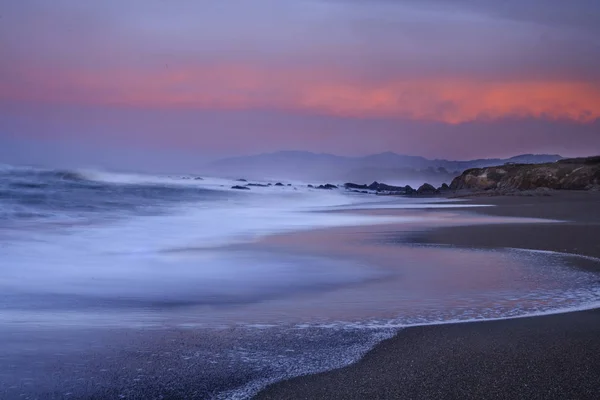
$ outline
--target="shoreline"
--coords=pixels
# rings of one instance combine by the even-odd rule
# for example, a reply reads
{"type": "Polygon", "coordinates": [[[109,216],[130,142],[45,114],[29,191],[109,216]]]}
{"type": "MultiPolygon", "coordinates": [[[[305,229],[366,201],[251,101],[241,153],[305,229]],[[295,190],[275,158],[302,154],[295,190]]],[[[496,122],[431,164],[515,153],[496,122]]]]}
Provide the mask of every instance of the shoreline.
{"type": "MultiPolygon", "coordinates": [[[[257,395],[256,399],[288,398],[292,399],[437,398],[596,398],[600,389],[600,373],[592,367],[600,364],[600,304],[594,304],[591,309],[558,311],[548,314],[482,321],[452,321],[404,328],[392,338],[379,343],[358,362],[339,369],[294,378],[269,385],[257,395]]],[[[552,219],[562,221],[541,224],[519,223],[469,225],[433,228],[421,231],[392,234],[391,243],[444,245],[469,248],[523,248],[600,258],[600,244],[594,239],[600,236],[600,193],[564,192],[542,197],[480,197],[468,199],[470,203],[496,206],[466,209],[468,213],[489,216],[552,219]]],[[[598,263],[577,257],[573,267],[599,273],[598,263]]]]}
{"type": "MultiPolygon", "coordinates": [[[[487,216],[515,218],[534,218],[559,221],[540,224],[518,223],[485,224],[442,227],[412,234],[408,239],[411,243],[448,245],[457,247],[474,248],[515,248],[557,252],[596,258],[600,258],[600,243],[597,239],[600,235],[600,192],[561,192],[552,196],[536,197],[492,197],[471,199],[470,204],[481,205],[491,205],[491,207],[477,207],[470,209],[468,213],[487,216]]],[[[584,260],[580,265],[585,269],[589,269],[584,260]]],[[[402,237],[397,241],[403,241],[402,237]]]]}
{"type": "Polygon", "coordinates": [[[258,394],[254,399],[389,399],[402,398],[421,399],[442,398],[475,399],[483,398],[562,399],[566,398],[597,399],[599,375],[595,368],[598,364],[600,345],[600,309],[594,309],[541,316],[534,316],[497,320],[410,327],[402,330],[392,338],[382,341],[356,363],[339,369],[313,375],[303,376],[270,385],[258,394]]]}

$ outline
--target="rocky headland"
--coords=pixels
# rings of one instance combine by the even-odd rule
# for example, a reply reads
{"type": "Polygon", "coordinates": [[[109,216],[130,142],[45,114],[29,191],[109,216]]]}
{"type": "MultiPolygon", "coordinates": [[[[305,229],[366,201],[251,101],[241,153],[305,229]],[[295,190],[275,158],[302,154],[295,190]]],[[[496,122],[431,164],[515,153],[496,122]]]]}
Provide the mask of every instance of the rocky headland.
{"type": "Polygon", "coordinates": [[[600,190],[600,156],[593,157],[566,159],[551,163],[539,164],[515,164],[509,163],[499,166],[468,169],[454,179],[450,185],[451,191],[489,192],[497,194],[508,194],[516,192],[533,191],[541,192],[555,190],[600,190]]]}

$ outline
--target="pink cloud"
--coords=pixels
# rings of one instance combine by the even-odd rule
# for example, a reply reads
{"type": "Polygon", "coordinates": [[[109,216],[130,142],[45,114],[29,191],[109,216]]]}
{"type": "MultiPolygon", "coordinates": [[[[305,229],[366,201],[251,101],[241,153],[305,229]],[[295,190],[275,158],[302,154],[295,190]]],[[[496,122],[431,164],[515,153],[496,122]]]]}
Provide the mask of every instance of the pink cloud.
{"type": "Polygon", "coordinates": [[[172,108],[210,110],[230,110],[263,109],[297,111],[306,113],[348,117],[397,118],[441,122],[454,124],[480,120],[491,120],[509,117],[528,117],[550,119],[564,119],[582,123],[592,122],[600,118],[600,86],[575,80],[505,80],[483,81],[472,79],[447,77],[406,79],[399,77],[376,82],[366,82],[335,69],[275,69],[226,64],[183,69],[168,68],[151,71],[124,69],[105,71],[25,68],[12,73],[13,79],[0,82],[0,98],[9,101],[29,101],[45,103],[103,105],[143,108],[172,108]]]}

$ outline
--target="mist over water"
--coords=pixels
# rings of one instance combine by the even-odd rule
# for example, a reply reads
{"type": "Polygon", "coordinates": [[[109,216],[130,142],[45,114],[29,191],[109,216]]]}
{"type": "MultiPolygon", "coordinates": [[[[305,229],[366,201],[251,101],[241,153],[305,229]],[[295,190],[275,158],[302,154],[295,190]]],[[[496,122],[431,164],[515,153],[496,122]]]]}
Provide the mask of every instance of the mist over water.
{"type": "Polygon", "coordinates": [[[330,263],[331,270],[320,268],[314,258],[282,255],[275,259],[264,254],[243,252],[230,253],[215,249],[220,246],[251,241],[271,233],[331,226],[383,222],[391,219],[346,215],[330,215],[311,211],[352,203],[354,198],[335,193],[308,191],[305,184],[300,192],[297,187],[274,187],[248,193],[230,189],[236,182],[219,179],[180,176],[176,177],[112,174],[95,171],[52,171],[13,168],[5,169],[0,206],[4,223],[1,231],[5,263],[0,282],[6,293],[27,293],[29,297],[53,295],[79,296],[86,301],[95,298],[117,303],[230,303],[267,296],[292,288],[354,282],[366,278],[370,273],[330,263]],[[184,250],[196,250],[192,257],[184,250]]]}
{"type": "Polygon", "coordinates": [[[189,175],[163,176],[108,173],[96,170],[62,171],[3,166],[0,170],[0,384],[0,395],[9,398],[24,395],[61,399],[67,392],[83,398],[99,394],[110,397],[132,396],[144,388],[151,393],[196,393],[198,397],[247,398],[269,382],[301,374],[339,367],[354,361],[382,339],[409,325],[512,317],[590,307],[600,300],[597,275],[570,268],[573,256],[517,250],[472,250],[391,243],[374,233],[419,230],[445,225],[505,222],[457,211],[469,204],[439,200],[436,206],[446,211],[425,212],[432,200],[370,196],[337,190],[329,191],[311,189],[301,182],[239,191],[230,188],[243,182],[189,175]]]}

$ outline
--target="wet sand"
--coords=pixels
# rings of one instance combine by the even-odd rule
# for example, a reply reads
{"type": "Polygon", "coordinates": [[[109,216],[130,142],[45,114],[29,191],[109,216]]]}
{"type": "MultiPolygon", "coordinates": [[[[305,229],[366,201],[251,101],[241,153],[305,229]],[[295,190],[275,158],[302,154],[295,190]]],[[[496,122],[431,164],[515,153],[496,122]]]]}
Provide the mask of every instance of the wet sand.
{"type": "MultiPolygon", "coordinates": [[[[567,398],[596,399],[600,394],[600,309],[545,316],[495,321],[406,328],[394,337],[379,344],[360,361],[342,369],[296,378],[269,386],[258,395],[258,399],[355,399],[378,398],[382,399],[481,398],[510,399],[516,398],[563,399],[567,398]]],[[[544,218],[564,221],[550,224],[505,224],[447,227],[397,235],[396,242],[436,244],[481,248],[510,247],[565,252],[600,258],[600,193],[578,192],[559,192],[546,197],[504,197],[476,198],[469,201],[475,204],[492,204],[496,207],[477,208],[468,212],[498,216],[544,218]]],[[[592,263],[580,262],[577,267],[594,268],[592,263]]]]}
{"type": "Polygon", "coordinates": [[[519,197],[515,196],[505,197],[477,198],[470,200],[471,203],[495,206],[471,209],[473,213],[495,216],[518,218],[536,218],[558,220],[563,222],[557,223],[533,224],[505,224],[444,227],[412,235],[407,240],[417,243],[442,244],[465,247],[490,248],[509,247],[562,252],[600,258],[600,192],[559,192],[547,197],[519,197]]]}

